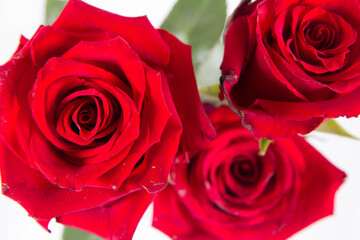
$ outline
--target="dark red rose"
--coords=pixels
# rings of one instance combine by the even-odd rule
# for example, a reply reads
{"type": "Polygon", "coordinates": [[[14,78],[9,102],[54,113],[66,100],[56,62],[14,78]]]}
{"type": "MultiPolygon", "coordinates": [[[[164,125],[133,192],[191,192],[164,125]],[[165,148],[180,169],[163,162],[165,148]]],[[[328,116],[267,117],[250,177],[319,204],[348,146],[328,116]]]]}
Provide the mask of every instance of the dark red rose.
{"type": "Polygon", "coordinates": [[[326,118],[334,118],[342,116],[351,117],[360,115],[360,60],[360,41],[357,37],[360,29],[360,2],[356,0],[343,1],[325,0],[260,0],[253,3],[242,1],[230,20],[225,36],[225,49],[224,58],[221,66],[222,74],[221,80],[222,88],[234,111],[240,115],[244,125],[258,137],[263,138],[274,138],[290,136],[297,133],[305,134],[313,130],[326,118]]]}
{"type": "Polygon", "coordinates": [[[153,225],[174,239],[183,240],[238,240],[283,240],[315,221],[333,213],[334,194],[343,181],[345,174],[335,167],[301,137],[297,136],[276,140],[272,143],[263,158],[258,155],[258,142],[248,130],[242,127],[239,118],[227,107],[221,107],[212,111],[209,115],[218,135],[214,140],[191,159],[190,164],[176,164],[170,175],[169,185],[155,197],[153,225]]]}
{"type": "Polygon", "coordinates": [[[170,166],[176,154],[188,154],[201,148],[214,133],[201,104],[197,91],[191,59],[190,47],[182,43],[166,31],[154,29],[146,17],[130,18],[108,13],[77,0],[71,0],[53,26],[41,26],[29,41],[22,37],[19,48],[10,61],[0,67],[0,123],[1,149],[0,164],[3,193],[19,203],[41,224],[46,228],[50,219],[56,218],[58,222],[94,233],[108,239],[130,239],[141,216],[154,197],[154,193],[166,187],[170,166]]]}

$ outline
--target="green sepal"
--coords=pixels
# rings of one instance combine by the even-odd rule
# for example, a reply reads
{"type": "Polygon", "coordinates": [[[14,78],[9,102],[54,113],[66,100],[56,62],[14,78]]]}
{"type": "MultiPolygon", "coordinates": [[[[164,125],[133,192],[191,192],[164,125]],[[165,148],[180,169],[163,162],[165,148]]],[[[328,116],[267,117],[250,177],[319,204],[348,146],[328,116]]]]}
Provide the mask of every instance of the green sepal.
{"type": "Polygon", "coordinates": [[[272,142],[272,140],[265,138],[263,138],[258,140],[259,144],[259,150],[258,154],[259,156],[263,156],[265,155],[268,148],[272,142]]]}
{"type": "Polygon", "coordinates": [[[354,139],[358,139],[358,138],[352,135],[345,130],[333,119],[330,119],[324,122],[317,128],[314,130],[317,131],[322,132],[329,133],[337,135],[354,139]]]}

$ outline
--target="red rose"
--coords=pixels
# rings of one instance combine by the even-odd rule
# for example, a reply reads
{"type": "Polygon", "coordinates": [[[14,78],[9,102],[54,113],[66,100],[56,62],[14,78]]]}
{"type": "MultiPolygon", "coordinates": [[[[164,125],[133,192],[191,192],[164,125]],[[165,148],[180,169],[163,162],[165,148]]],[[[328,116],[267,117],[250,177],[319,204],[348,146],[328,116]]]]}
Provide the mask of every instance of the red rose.
{"type": "Polygon", "coordinates": [[[128,18],[106,12],[76,0],[71,0],[53,26],[41,26],[30,40],[22,39],[18,50],[8,63],[0,67],[0,123],[1,149],[0,164],[3,193],[19,203],[41,224],[46,228],[50,219],[55,217],[59,222],[91,232],[108,239],[130,239],[141,216],[154,197],[154,193],[164,188],[167,182],[170,166],[176,153],[182,154],[197,151],[214,133],[202,106],[197,91],[192,65],[190,47],[183,44],[166,31],[153,29],[146,17],[128,18]]]}
{"type": "Polygon", "coordinates": [[[301,137],[295,136],[291,138],[276,140],[271,144],[264,158],[258,155],[258,142],[248,130],[242,127],[238,118],[228,107],[222,107],[212,111],[209,115],[218,135],[210,144],[199,152],[197,156],[191,159],[190,164],[177,164],[171,173],[170,184],[155,197],[153,225],[167,234],[174,239],[183,240],[197,239],[206,240],[222,239],[231,240],[239,239],[246,240],[275,240],[286,239],[296,232],[317,220],[333,213],[334,194],[343,181],[345,174],[330,163],[318,152],[301,137]]]}
{"type": "Polygon", "coordinates": [[[264,0],[251,3],[245,1],[237,8],[229,22],[228,29],[225,35],[225,49],[224,58],[221,66],[222,74],[221,80],[222,88],[234,111],[240,115],[244,125],[258,137],[263,138],[273,138],[289,136],[298,133],[304,134],[313,130],[326,118],[335,118],[341,116],[352,117],[360,115],[360,106],[358,102],[360,98],[360,61],[358,60],[360,51],[360,43],[357,37],[360,27],[360,3],[356,0],[350,0],[346,2],[330,0],[264,0]]]}

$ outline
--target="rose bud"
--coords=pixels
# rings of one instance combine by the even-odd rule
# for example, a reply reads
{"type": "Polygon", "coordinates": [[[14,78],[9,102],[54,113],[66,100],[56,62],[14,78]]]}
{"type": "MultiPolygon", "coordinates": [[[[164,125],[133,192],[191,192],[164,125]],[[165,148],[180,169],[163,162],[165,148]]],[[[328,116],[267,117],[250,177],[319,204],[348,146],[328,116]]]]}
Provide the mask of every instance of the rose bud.
{"type": "Polygon", "coordinates": [[[206,240],[283,240],[310,224],[319,219],[332,214],[334,203],[334,194],[343,181],[345,174],[335,167],[301,137],[297,136],[275,140],[269,147],[265,155],[260,157],[258,142],[248,130],[241,126],[241,120],[227,107],[221,107],[210,111],[209,116],[218,134],[214,140],[190,160],[190,164],[176,164],[171,172],[168,186],[162,191],[158,193],[155,199],[153,225],[174,239],[181,240],[193,240],[197,239],[206,240]]]}
{"type": "Polygon", "coordinates": [[[93,7],[78,0],[71,0],[52,26],[41,26],[30,40],[23,38],[17,51],[7,63],[0,67],[0,150],[0,168],[3,193],[23,206],[33,218],[46,228],[52,217],[61,223],[93,233],[107,239],[131,239],[139,220],[157,192],[166,186],[170,168],[175,155],[189,155],[204,145],[215,133],[204,111],[198,95],[191,59],[190,47],[182,43],[166,31],[154,29],[146,17],[129,18],[116,15],[93,7]]]}
{"type": "Polygon", "coordinates": [[[325,118],[336,118],[341,116],[352,117],[360,115],[360,61],[358,61],[360,48],[360,41],[357,37],[360,27],[360,2],[356,0],[350,0],[345,2],[332,0],[261,0],[256,2],[242,1],[229,20],[225,37],[225,47],[224,58],[221,66],[222,74],[221,81],[222,89],[232,108],[242,119],[243,125],[260,138],[268,138],[272,139],[289,136],[299,133],[303,134],[308,133],[317,127],[325,118]]]}

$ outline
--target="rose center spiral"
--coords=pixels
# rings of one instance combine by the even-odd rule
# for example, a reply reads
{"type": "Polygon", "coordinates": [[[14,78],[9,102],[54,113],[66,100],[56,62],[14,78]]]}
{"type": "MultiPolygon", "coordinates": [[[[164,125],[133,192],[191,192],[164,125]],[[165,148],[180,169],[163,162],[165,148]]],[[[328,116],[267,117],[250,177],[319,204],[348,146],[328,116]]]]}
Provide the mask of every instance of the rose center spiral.
{"type": "Polygon", "coordinates": [[[258,173],[256,167],[253,162],[247,160],[243,160],[233,163],[233,164],[231,168],[232,169],[232,173],[236,181],[246,184],[252,183],[252,182],[256,181],[256,180],[258,173]]]}
{"type": "Polygon", "coordinates": [[[253,175],[254,170],[252,165],[248,162],[241,162],[238,167],[238,172],[244,177],[248,177],[253,175]]]}
{"type": "Polygon", "coordinates": [[[323,24],[317,24],[311,25],[305,28],[304,31],[305,38],[307,43],[312,46],[316,49],[319,50],[323,50],[330,49],[334,46],[336,38],[336,34],[334,29],[330,26],[322,23],[323,24]]]}
{"type": "Polygon", "coordinates": [[[79,111],[77,119],[79,124],[81,124],[81,126],[88,130],[91,130],[95,127],[97,119],[97,109],[95,105],[93,104],[87,104],[83,106],[79,111]]]}

